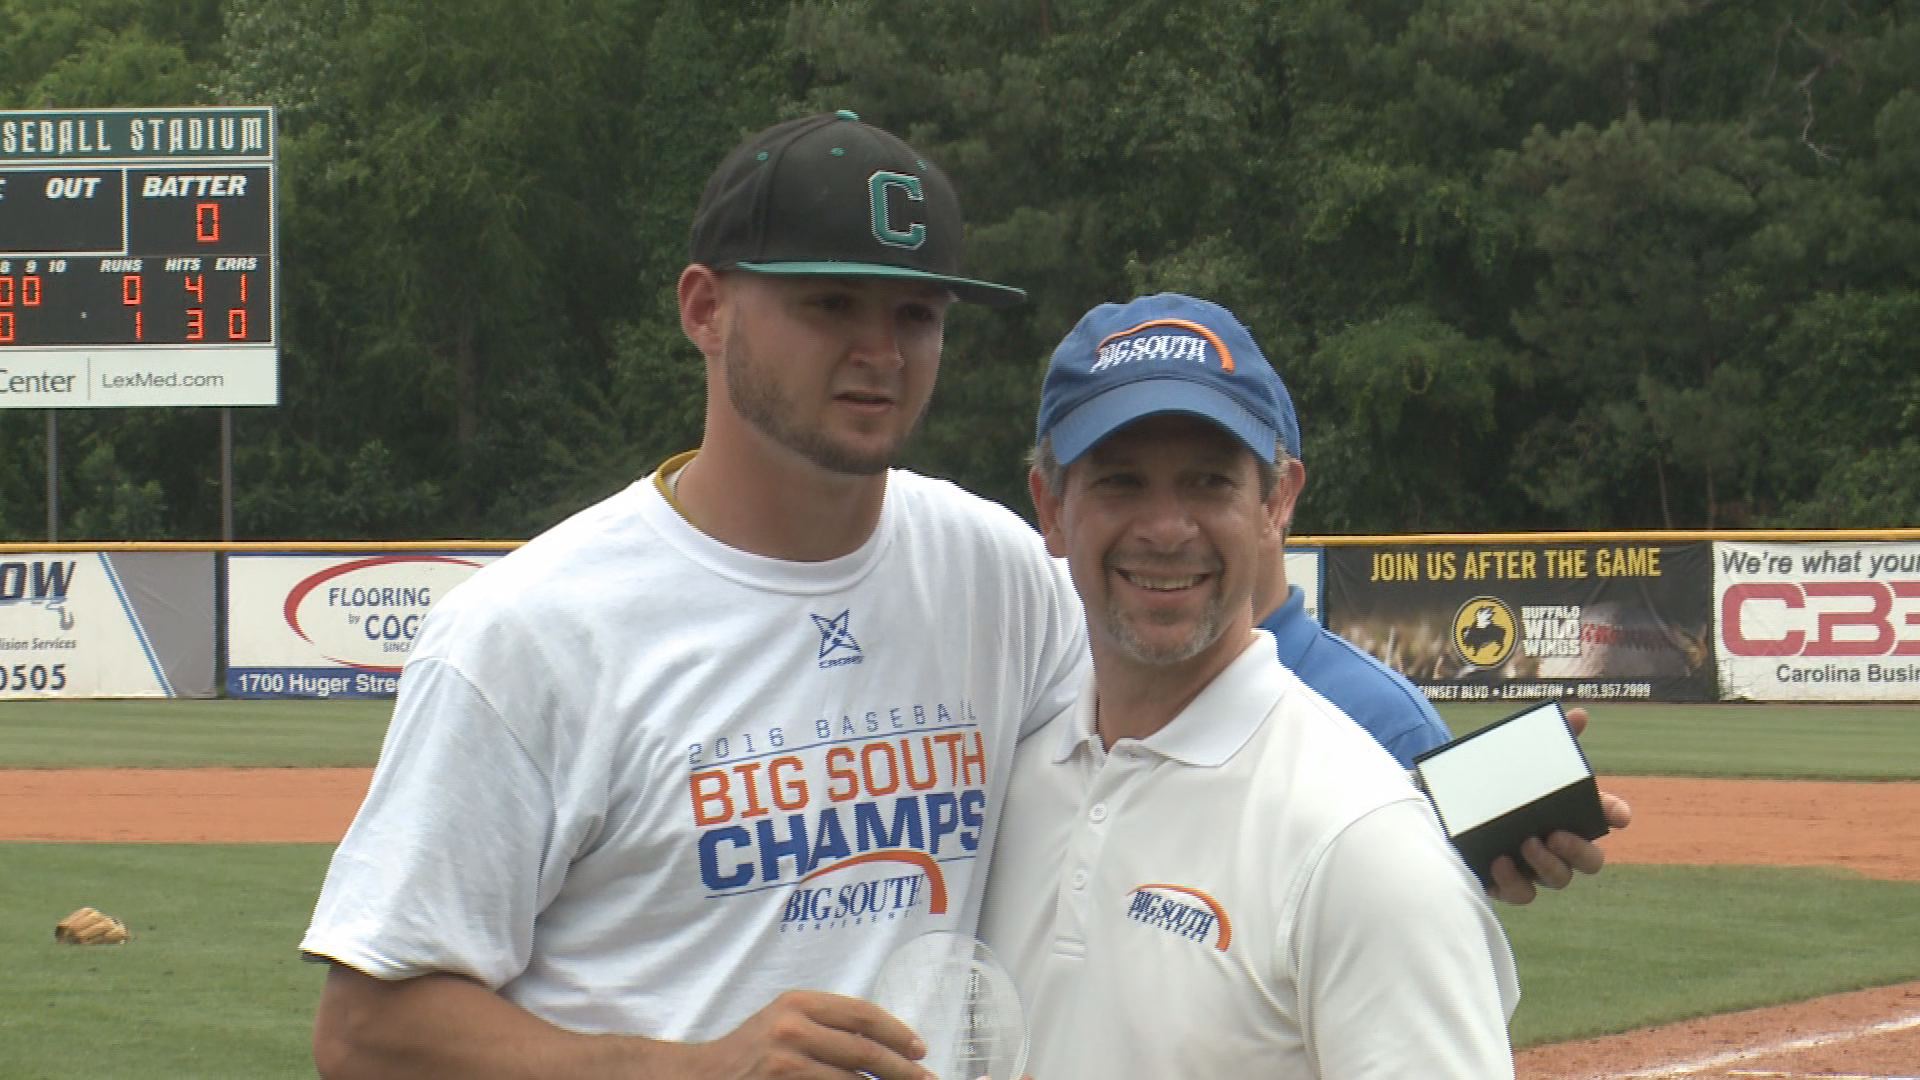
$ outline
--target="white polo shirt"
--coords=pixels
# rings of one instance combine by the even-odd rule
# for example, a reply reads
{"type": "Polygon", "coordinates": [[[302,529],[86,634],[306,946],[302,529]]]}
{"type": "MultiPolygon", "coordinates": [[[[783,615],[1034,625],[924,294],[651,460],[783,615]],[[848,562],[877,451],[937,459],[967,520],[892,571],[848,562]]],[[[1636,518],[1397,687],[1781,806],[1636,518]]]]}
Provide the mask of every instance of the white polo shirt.
{"type": "Polygon", "coordinates": [[[1278,662],[1271,637],[1257,630],[1254,641],[1171,724],[1145,740],[1120,740],[1108,754],[1095,733],[1093,689],[1020,747],[991,871],[981,934],[1012,971],[1026,1007],[1034,1045],[1027,1070],[1038,1080],[1160,1080],[1165,1077],[1496,1078],[1514,1075],[1507,1026],[1519,994],[1509,945],[1482,889],[1446,840],[1427,803],[1397,764],[1360,728],[1278,662]]]}

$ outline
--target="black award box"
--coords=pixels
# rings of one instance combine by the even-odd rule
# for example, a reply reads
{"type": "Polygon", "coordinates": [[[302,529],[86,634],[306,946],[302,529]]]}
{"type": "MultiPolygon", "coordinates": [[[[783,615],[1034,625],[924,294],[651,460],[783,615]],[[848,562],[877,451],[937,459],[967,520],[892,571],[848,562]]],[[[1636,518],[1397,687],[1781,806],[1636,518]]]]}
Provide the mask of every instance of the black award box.
{"type": "Polygon", "coordinates": [[[1522,875],[1530,872],[1518,853],[1523,841],[1564,829],[1593,841],[1609,832],[1601,807],[1595,778],[1558,701],[1546,701],[1415,757],[1414,781],[1427,794],[1453,844],[1482,883],[1490,883],[1490,865],[1500,854],[1512,855],[1522,875]]]}

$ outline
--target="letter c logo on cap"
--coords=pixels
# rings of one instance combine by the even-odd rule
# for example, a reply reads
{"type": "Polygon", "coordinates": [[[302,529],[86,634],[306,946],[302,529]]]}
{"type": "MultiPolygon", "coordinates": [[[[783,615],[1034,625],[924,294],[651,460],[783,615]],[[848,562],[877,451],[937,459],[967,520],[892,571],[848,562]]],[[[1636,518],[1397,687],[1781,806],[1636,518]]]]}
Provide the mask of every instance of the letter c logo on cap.
{"type": "Polygon", "coordinates": [[[925,201],[920,179],[912,175],[883,170],[875,172],[869,179],[872,231],[877,240],[883,244],[912,250],[920,247],[926,239],[926,225],[915,221],[905,231],[892,226],[888,209],[888,188],[901,188],[910,201],[925,201]]]}

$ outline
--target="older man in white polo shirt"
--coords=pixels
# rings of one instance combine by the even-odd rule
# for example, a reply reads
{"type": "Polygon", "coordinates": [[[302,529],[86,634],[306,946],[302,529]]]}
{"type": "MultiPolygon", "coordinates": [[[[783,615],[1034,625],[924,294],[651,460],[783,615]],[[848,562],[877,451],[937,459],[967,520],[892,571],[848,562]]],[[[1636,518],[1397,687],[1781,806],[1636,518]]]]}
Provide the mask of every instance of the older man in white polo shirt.
{"type": "Polygon", "coordinates": [[[1095,675],[1074,706],[1020,746],[981,931],[1013,972],[1032,1024],[1035,1080],[1121,1080],[1170,1077],[1495,1078],[1514,1075],[1507,1025],[1519,993],[1511,952],[1486,898],[1402,769],[1364,731],[1286,669],[1249,609],[1262,545],[1287,525],[1303,475],[1280,433],[1295,427],[1287,393],[1246,330],[1223,307],[1166,293],[1091,310],[1056,349],[1043,389],[1031,490],[1050,551],[1067,558],[1087,615],[1095,675]]]}

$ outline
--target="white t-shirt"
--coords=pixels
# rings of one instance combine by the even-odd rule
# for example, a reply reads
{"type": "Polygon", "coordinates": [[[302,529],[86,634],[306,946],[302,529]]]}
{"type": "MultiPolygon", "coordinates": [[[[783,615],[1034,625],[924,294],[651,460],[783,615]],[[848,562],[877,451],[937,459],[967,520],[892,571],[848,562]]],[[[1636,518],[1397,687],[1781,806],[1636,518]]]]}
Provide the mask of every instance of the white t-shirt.
{"type": "Polygon", "coordinates": [[[301,949],[388,980],[441,971],[468,975],[565,1029],[705,1040],[724,1034],[787,988],[815,988],[861,996],[895,943],[928,928],[973,929],[1016,739],[1068,705],[1087,671],[1085,635],[1072,585],[1019,517],[944,481],[893,471],[877,531],[859,551],[829,562],[796,564],[731,550],[686,524],[647,479],[575,516],[471,577],[433,609],[403,676],[392,722],[367,799],[335,854],[301,949]]]}
{"type": "Polygon", "coordinates": [[[981,934],[1011,971],[1029,1013],[1034,1048],[1027,1070],[1041,1080],[1160,1080],[1167,1077],[1455,1078],[1481,1080],[1514,1075],[1506,1026],[1519,995],[1508,943],[1480,886],[1447,842],[1426,801],[1380,745],[1278,662],[1271,637],[1257,630],[1254,641],[1167,726],[1146,740],[1120,740],[1108,754],[1093,730],[1093,690],[1019,749],[981,934]]]}

